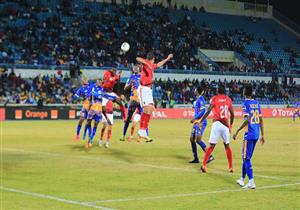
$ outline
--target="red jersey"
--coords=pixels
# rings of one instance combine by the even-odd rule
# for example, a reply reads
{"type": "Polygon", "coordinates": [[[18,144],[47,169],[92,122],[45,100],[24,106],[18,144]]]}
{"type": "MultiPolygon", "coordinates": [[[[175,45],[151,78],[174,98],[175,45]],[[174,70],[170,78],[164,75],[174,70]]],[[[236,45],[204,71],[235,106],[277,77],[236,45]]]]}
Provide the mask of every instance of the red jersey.
{"type": "Polygon", "coordinates": [[[217,121],[221,121],[220,122],[228,127],[229,127],[228,119],[230,114],[229,110],[232,108],[232,101],[227,95],[221,94],[219,94],[211,98],[210,104],[213,105],[213,110],[212,108],[213,114],[213,122],[217,121]]]}
{"type": "Polygon", "coordinates": [[[112,101],[108,101],[106,105],[106,113],[108,114],[112,114],[113,112],[113,102],[112,101]]]}
{"type": "Polygon", "coordinates": [[[141,73],[141,81],[140,79],[141,85],[146,86],[151,86],[153,81],[153,75],[154,71],[157,66],[157,64],[155,64],[150,61],[145,59],[145,60],[147,63],[148,64],[143,64],[142,70],[141,73]]]}
{"type": "Polygon", "coordinates": [[[104,79],[103,84],[103,88],[108,92],[112,92],[115,84],[120,78],[120,76],[119,75],[115,75],[113,76],[111,72],[108,70],[107,69],[104,73],[103,78],[104,79]]]}

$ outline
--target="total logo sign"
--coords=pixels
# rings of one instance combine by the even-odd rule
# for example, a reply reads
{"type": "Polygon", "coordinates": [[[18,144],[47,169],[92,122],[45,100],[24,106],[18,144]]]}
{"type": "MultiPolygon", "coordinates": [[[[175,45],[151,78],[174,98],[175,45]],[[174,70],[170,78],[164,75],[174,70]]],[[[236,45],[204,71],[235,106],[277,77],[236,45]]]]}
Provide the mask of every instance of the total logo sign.
{"type": "Polygon", "coordinates": [[[185,117],[192,118],[194,115],[194,111],[192,110],[184,110],[183,113],[183,117],[185,117]]]}
{"type": "Polygon", "coordinates": [[[277,108],[279,109],[273,109],[272,112],[272,117],[292,117],[293,115],[293,110],[291,109],[283,109],[277,108]]]}
{"type": "Polygon", "coordinates": [[[166,111],[161,110],[157,110],[153,112],[152,115],[153,118],[165,118],[165,119],[169,118],[167,113],[166,112],[166,111]]]}

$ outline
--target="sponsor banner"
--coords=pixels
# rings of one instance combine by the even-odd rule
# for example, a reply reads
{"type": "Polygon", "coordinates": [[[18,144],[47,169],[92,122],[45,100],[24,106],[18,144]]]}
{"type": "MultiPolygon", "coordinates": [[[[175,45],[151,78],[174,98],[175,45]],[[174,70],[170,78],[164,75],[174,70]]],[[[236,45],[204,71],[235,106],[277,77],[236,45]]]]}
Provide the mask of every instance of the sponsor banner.
{"type": "Polygon", "coordinates": [[[41,109],[36,108],[38,107],[29,106],[23,107],[19,106],[17,107],[10,107],[0,108],[5,110],[5,118],[8,120],[49,120],[66,119],[70,119],[65,117],[64,118],[64,114],[62,111],[63,109],[55,107],[45,107],[41,109]]]}
{"type": "MultiPolygon", "coordinates": [[[[72,107],[65,106],[61,107],[45,107],[41,109],[37,109],[36,107],[19,107],[0,107],[0,121],[5,120],[50,120],[65,119],[63,120],[72,119],[79,119],[81,109],[72,107]]],[[[194,110],[190,108],[178,109],[167,109],[157,109],[153,112],[152,117],[154,119],[192,119],[194,116],[194,110]]],[[[262,108],[262,113],[263,117],[274,118],[283,118],[292,117],[294,110],[293,108],[262,108]]],[[[234,108],[234,113],[236,118],[243,118],[243,113],[241,108],[234,108]]],[[[121,119],[121,112],[118,110],[114,110],[114,119],[121,119]]],[[[209,116],[209,118],[212,118],[212,112],[209,116]]]]}
{"type": "MultiPolygon", "coordinates": [[[[152,117],[155,119],[192,119],[194,116],[194,110],[192,109],[156,109],[154,113],[153,111],[152,117]]],[[[286,117],[292,117],[293,113],[293,109],[291,108],[264,108],[263,107],[262,112],[263,117],[283,118],[286,117]]],[[[242,118],[243,116],[243,112],[241,108],[235,108],[234,110],[234,114],[236,118],[242,118]]],[[[212,114],[211,112],[208,118],[212,118],[212,114]]]]}
{"type": "Polygon", "coordinates": [[[0,121],[4,121],[6,119],[5,110],[4,108],[0,108],[0,121]]]}

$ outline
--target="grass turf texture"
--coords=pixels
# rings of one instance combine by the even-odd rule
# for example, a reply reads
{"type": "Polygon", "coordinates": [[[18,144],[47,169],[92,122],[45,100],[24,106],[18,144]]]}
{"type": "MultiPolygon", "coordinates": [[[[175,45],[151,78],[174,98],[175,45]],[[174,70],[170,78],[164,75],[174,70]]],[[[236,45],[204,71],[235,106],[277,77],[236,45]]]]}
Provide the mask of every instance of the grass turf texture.
{"type": "MultiPolygon", "coordinates": [[[[189,140],[191,125],[188,120],[155,120],[151,122],[150,133],[155,142],[150,143],[120,142],[122,122],[117,120],[114,126],[110,148],[101,148],[97,146],[99,135],[99,127],[93,148],[89,150],[84,149],[82,141],[76,144],[72,143],[76,127],[77,121],[11,121],[1,122],[1,204],[0,209],[95,209],[240,209],[300,209],[299,195],[300,185],[300,155],[299,122],[293,123],[291,119],[265,119],[266,144],[262,146],[258,144],[253,158],[254,174],[257,186],[256,190],[243,190],[234,182],[240,177],[241,167],[241,157],[242,133],[239,134],[239,140],[231,142],[234,160],[234,175],[227,174],[227,161],[223,145],[219,142],[214,152],[215,161],[208,165],[208,174],[199,173],[199,164],[187,164],[192,158],[189,140]]],[[[206,143],[210,132],[211,120],[203,138],[206,143]]],[[[236,120],[233,131],[242,121],[236,120]]],[[[198,149],[199,157],[203,158],[203,152],[198,149]]]]}

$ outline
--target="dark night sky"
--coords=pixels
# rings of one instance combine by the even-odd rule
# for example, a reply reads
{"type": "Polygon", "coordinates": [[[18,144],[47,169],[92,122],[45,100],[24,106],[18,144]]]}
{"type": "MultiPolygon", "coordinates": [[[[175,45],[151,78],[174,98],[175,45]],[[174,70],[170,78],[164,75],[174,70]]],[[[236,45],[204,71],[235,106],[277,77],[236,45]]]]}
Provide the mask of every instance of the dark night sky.
{"type": "Polygon", "coordinates": [[[300,25],[300,1],[298,0],[270,0],[270,4],[273,5],[274,8],[279,11],[283,14],[288,17],[295,22],[300,25]]]}
{"type": "MultiPolygon", "coordinates": [[[[269,2],[275,9],[283,14],[295,22],[300,25],[300,1],[298,0],[237,0],[243,2],[248,2],[255,3],[253,2],[266,4],[269,2]]],[[[237,1],[235,0],[230,0],[233,1],[237,1]]]]}

